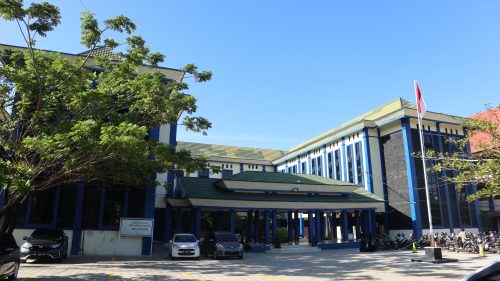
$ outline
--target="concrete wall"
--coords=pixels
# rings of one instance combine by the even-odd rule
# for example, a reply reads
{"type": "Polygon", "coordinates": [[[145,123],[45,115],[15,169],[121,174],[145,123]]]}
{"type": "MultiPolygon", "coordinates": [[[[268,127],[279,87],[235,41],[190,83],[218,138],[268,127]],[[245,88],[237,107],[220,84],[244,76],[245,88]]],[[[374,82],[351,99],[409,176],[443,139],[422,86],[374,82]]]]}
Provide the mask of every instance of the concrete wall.
{"type": "Polygon", "coordinates": [[[125,256],[141,255],[142,249],[142,237],[121,237],[120,242],[120,247],[118,250],[118,231],[89,230],[82,230],[82,247],[84,255],[115,255],[119,254],[125,256]]]}

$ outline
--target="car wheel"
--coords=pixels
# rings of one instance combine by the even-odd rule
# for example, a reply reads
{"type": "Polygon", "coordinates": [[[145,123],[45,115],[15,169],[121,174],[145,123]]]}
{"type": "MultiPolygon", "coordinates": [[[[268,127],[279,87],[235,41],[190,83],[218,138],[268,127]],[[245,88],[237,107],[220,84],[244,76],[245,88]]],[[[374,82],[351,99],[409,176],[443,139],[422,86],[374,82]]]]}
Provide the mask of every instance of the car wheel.
{"type": "Polygon", "coordinates": [[[18,273],[20,265],[20,261],[16,262],[15,266],[14,271],[8,278],[10,280],[16,280],[17,278],[18,273]]]}

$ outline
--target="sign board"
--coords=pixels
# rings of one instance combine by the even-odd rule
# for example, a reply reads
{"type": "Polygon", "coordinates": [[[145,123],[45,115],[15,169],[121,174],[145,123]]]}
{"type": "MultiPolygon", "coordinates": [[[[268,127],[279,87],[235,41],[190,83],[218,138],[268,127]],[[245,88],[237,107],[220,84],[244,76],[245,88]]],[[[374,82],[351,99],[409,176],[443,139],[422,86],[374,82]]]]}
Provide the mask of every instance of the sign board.
{"type": "Polygon", "coordinates": [[[119,236],[133,236],[148,237],[152,237],[153,233],[153,219],[133,218],[120,218],[120,230],[119,236]]]}

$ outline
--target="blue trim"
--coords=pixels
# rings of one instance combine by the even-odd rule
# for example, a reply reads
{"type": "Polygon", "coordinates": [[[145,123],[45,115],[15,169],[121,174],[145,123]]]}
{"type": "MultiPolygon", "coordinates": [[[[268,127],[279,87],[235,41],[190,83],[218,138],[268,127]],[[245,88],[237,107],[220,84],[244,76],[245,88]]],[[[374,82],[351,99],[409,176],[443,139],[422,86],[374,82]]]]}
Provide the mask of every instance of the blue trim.
{"type": "Polygon", "coordinates": [[[409,196],[411,213],[412,217],[412,222],[413,233],[415,233],[416,237],[420,237],[422,233],[422,224],[420,211],[418,190],[418,186],[416,178],[417,176],[413,154],[413,146],[411,132],[410,121],[406,118],[401,120],[403,129],[402,131],[403,135],[404,147],[405,154],[408,185],[409,196]]]}
{"type": "Polygon", "coordinates": [[[342,180],[346,182],[348,182],[347,165],[346,155],[347,153],[346,149],[345,140],[346,139],[342,138],[342,145],[341,154],[342,160],[341,167],[342,165],[343,176],[342,180]]]}
{"type": "Polygon", "coordinates": [[[265,165],[262,165],[262,171],[265,172],[265,165]]]}
{"type": "Polygon", "coordinates": [[[348,241],[348,232],[349,234],[348,227],[348,212],[345,210],[341,212],[341,229],[342,241],[348,241]]]}
{"type": "MultiPolygon", "coordinates": [[[[176,138],[177,134],[177,124],[175,123],[171,123],[170,126],[169,138],[169,142],[168,144],[175,147],[177,144],[176,138]]],[[[159,138],[159,133],[158,135],[158,140],[159,138]]]]}
{"type": "Polygon", "coordinates": [[[231,233],[235,233],[235,211],[234,209],[230,209],[229,214],[229,230],[231,233]]]}
{"type": "Polygon", "coordinates": [[[80,245],[81,239],[82,223],[83,211],[84,201],[85,183],[83,179],[80,179],[77,186],[76,198],[75,207],[75,212],[73,224],[72,245],[70,253],[71,255],[75,255],[79,254],[81,250],[80,245]]]}
{"type": "Polygon", "coordinates": [[[372,176],[371,158],[369,140],[368,129],[364,127],[363,132],[364,142],[364,160],[366,165],[367,171],[368,172],[366,178],[365,175],[364,171],[363,174],[364,181],[368,187],[368,191],[372,193],[374,193],[374,189],[373,185],[372,176]]]}

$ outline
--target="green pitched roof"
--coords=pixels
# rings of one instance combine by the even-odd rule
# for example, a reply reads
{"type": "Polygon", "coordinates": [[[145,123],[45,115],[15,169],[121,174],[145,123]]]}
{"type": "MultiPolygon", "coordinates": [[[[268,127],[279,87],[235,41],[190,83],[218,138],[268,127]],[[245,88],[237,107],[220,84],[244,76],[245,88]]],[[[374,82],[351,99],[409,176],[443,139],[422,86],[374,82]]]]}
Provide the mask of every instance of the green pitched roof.
{"type": "Polygon", "coordinates": [[[185,142],[179,141],[176,147],[180,150],[182,149],[191,151],[195,155],[210,157],[219,157],[240,159],[244,159],[266,161],[270,161],[276,158],[283,156],[286,151],[266,149],[251,148],[231,146],[211,144],[206,144],[189,142],[185,142]]]}
{"type": "Polygon", "coordinates": [[[350,194],[348,195],[316,195],[294,194],[270,194],[251,192],[233,192],[214,187],[215,183],[221,179],[205,178],[185,177],[180,179],[180,183],[183,189],[185,190],[187,198],[215,199],[222,200],[264,201],[300,202],[343,202],[347,203],[366,202],[383,202],[383,199],[361,188],[359,188],[350,194]]]}
{"type": "Polygon", "coordinates": [[[336,185],[356,187],[357,185],[350,183],[314,175],[304,174],[277,173],[266,172],[251,171],[245,171],[231,176],[230,180],[239,181],[259,182],[274,183],[306,184],[313,185],[336,185]]]}

